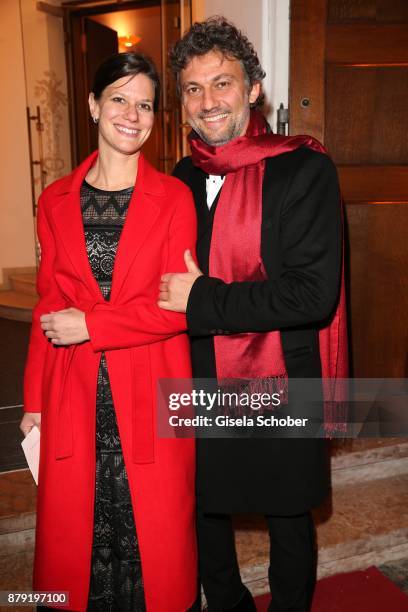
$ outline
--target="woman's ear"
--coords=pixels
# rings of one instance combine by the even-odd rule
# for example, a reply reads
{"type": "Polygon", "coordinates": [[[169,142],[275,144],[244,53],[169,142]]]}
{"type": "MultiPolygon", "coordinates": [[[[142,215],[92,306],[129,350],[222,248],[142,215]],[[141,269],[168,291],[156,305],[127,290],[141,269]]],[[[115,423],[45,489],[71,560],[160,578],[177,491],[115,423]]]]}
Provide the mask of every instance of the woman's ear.
{"type": "Polygon", "coordinates": [[[90,113],[94,122],[97,123],[99,118],[99,106],[96,100],[93,92],[90,92],[88,99],[89,109],[90,109],[90,113]]]}

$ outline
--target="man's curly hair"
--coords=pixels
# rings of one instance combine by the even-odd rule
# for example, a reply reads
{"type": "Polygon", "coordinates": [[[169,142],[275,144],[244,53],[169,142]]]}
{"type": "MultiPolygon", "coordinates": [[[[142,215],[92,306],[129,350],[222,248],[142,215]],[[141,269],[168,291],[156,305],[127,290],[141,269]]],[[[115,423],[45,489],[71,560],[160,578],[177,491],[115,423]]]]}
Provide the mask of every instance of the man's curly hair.
{"type": "MultiPolygon", "coordinates": [[[[245,35],[223,16],[213,16],[202,22],[195,22],[181,39],[174,44],[169,53],[170,65],[177,82],[180,94],[179,79],[180,73],[191,59],[197,56],[201,56],[211,51],[218,51],[228,58],[234,58],[240,61],[249,87],[257,82],[261,82],[265,76],[257,54],[252,44],[245,35]]],[[[264,98],[262,92],[256,101],[252,106],[262,106],[264,98]]]]}

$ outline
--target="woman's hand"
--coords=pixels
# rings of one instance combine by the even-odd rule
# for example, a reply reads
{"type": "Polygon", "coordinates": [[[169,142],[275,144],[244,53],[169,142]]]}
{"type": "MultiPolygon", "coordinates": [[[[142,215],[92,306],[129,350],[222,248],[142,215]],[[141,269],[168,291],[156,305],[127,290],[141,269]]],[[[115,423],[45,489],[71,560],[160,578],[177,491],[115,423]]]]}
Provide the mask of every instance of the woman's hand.
{"type": "Polygon", "coordinates": [[[56,345],[67,345],[78,344],[89,340],[89,336],[86,324],[85,313],[79,309],[73,308],[70,308],[40,316],[41,328],[45,331],[45,335],[56,345]]]}
{"type": "Polygon", "coordinates": [[[26,412],[23,417],[20,424],[20,429],[26,437],[30,432],[33,427],[36,426],[40,429],[41,419],[41,413],[34,413],[26,412]]]}

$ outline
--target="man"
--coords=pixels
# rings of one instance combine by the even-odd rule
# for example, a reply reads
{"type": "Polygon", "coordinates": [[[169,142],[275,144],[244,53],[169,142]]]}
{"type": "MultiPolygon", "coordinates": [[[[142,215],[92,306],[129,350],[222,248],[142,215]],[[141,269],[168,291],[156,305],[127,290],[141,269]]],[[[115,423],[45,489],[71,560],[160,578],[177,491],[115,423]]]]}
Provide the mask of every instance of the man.
{"type": "MultiPolygon", "coordinates": [[[[262,101],[261,82],[265,75],[250,41],[221,16],[193,25],[171,51],[171,61],[188,121],[194,131],[190,140],[192,155],[180,161],[173,173],[192,188],[198,217],[197,267],[188,251],[185,256],[188,272],[163,275],[160,289],[159,306],[186,313],[191,341],[194,377],[202,378],[243,378],[250,379],[319,378],[327,372],[345,375],[342,345],[345,329],[342,309],[338,308],[341,280],[341,210],[335,167],[317,142],[308,137],[288,138],[268,134],[266,122],[254,107],[262,101]],[[336,326],[336,351],[328,335],[328,321],[336,326]]],[[[261,512],[266,516],[271,542],[269,578],[272,595],[271,612],[307,612],[310,608],[315,580],[316,560],[314,529],[310,509],[323,501],[329,490],[327,451],[324,439],[197,439],[197,525],[200,560],[200,574],[210,612],[256,610],[253,598],[241,581],[234,543],[230,512],[261,512]]]]}

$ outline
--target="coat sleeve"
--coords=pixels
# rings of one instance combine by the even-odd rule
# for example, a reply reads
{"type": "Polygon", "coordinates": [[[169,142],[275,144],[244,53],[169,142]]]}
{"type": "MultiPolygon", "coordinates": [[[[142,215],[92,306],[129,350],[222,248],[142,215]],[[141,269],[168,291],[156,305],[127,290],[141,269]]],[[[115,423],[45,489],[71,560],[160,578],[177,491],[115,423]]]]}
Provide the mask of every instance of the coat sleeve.
{"type": "MultiPolygon", "coordinates": [[[[112,305],[108,303],[97,303],[86,315],[86,322],[92,348],[95,352],[135,347],[164,340],[187,330],[186,315],[172,312],[161,309],[157,304],[159,289],[158,285],[155,299],[140,298],[131,303],[124,305],[112,305]]],[[[196,218],[194,206],[190,191],[182,189],[186,196],[181,196],[170,223],[167,261],[165,267],[165,272],[176,272],[185,271],[184,252],[188,248],[195,254],[196,226],[196,218]]]]}
{"type": "Polygon", "coordinates": [[[295,173],[288,190],[282,209],[280,223],[280,241],[282,272],[279,278],[262,281],[234,282],[228,284],[217,278],[202,276],[194,282],[187,306],[187,320],[190,334],[195,336],[229,333],[262,332],[318,323],[328,318],[335,306],[340,286],[342,229],[340,196],[336,169],[329,157],[321,154],[313,154],[304,160],[295,173]]]}
{"type": "Polygon", "coordinates": [[[47,219],[44,203],[44,196],[40,196],[38,205],[37,224],[37,232],[41,250],[41,258],[37,278],[37,292],[39,296],[39,300],[32,313],[32,324],[24,376],[24,412],[42,412],[42,386],[45,355],[49,345],[49,341],[40,327],[40,315],[65,308],[65,301],[59,290],[54,278],[54,263],[56,252],[55,241],[47,219]]]}

